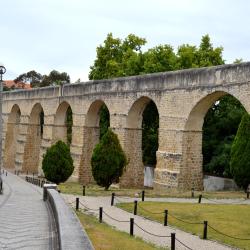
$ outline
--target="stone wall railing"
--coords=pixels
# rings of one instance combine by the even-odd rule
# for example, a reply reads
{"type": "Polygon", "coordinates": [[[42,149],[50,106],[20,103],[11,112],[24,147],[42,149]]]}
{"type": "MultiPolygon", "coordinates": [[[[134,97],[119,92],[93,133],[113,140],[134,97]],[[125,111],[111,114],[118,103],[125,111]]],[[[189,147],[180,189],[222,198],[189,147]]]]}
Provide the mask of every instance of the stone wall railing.
{"type": "Polygon", "coordinates": [[[58,235],[59,249],[62,250],[69,250],[67,249],[76,250],[82,249],[87,250],[94,250],[94,248],[86,233],[82,227],[78,219],[72,210],[68,207],[59,193],[55,190],[56,185],[44,184],[44,200],[48,202],[52,209],[56,224],[57,228],[58,235]]]}

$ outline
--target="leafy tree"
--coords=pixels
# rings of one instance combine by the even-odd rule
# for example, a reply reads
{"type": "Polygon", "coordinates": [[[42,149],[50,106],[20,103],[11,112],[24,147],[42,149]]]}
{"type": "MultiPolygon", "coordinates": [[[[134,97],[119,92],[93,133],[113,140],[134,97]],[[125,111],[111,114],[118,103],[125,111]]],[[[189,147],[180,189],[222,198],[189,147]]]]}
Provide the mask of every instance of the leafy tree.
{"type": "Polygon", "coordinates": [[[91,160],[92,169],[92,173],[94,178],[98,185],[105,187],[105,190],[108,190],[109,186],[121,176],[123,172],[123,170],[127,163],[126,157],[119,142],[117,135],[109,129],[102,138],[100,142],[94,149],[91,160]]]}
{"type": "Polygon", "coordinates": [[[206,173],[212,173],[216,175],[222,176],[231,177],[229,169],[230,157],[230,149],[242,117],[246,112],[244,108],[241,104],[237,99],[230,95],[226,95],[218,101],[214,103],[212,107],[208,111],[206,116],[205,116],[203,128],[203,168],[206,173]]]}
{"type": "Polygon", "coordinates": [[[238,186],[243,188],[246,190],[248,186],[250,183],[250,116],[249,114],[245,114],[242,118],[240,125],[233,143],[231,151],[231,155],[230,168],[234,179],[238,186]]]}
{"type": "Polygon", "coordinates": [[[14,81],[17,83],[19,82],[30,83],[32,88],[39,87],[40,87],[41,82],[43,78],[43,76],[39,73],[34,70],[33,70],[31,71],[30,71],[26,73],[24,73],[18,76],[14,81]]]}
{"type": "Polygon", "coordinates": [[[70,79],[69,75],[65,72],[63,72],[61,73],[55,70],[52,70],[48,76],[46,75],[43,76],[43,79],[40,84],[40,87],[43,87],[53,85],[61,85],[65,83],[70,83],[70,79]]]}
{"type": "Polygon", "coordinates": [[[57,142],[48,149],[47,149],[46,153],[43,157],[42,166],[43,171],[45,176],[48,180],[57,184],[64,182],[68,179],[73,172],[74,168],[73,164],[73,160],[71,156],[69,146],[67,146],[64,142],[60,141],[57,142]]]}

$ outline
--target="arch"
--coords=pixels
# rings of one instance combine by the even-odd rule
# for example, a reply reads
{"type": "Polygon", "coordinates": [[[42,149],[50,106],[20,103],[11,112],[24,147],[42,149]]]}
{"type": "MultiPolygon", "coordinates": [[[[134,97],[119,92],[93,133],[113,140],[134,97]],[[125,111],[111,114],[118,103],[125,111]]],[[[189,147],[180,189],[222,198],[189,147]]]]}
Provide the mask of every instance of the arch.
{"type": "MultiPolygon", "coordinates": [[[[203,127],[204,119],[210,107],[217,101],[222,97],[226,95],[231,95],[230,93],[223,91],[216,91],[209,94],[200,99],[192,108],[187,118],[183,132],[182,153],[183,154],[181,170],[180,169],[179,187],[188,189],[193,187],[197,189],[203,189],[203,164],[202,145],[203,127]]],[[[238,98],[232,95],[234,97],[238,100],[238,98]]]]}
{"type": "Polygon", "coordinates": [[[56,112],[54,121],[53,134],[52,139],[53,137],[53,142],[60,140],[64,141],[64,142],[69,144],[71,143],[72,133],[72,127],[73,123],[72,110],[70,105],[68,102],[64,101],[58,107],[56,112]],[[69,114],[71,117],[70,116],[71,121],[69,125],[68,118],[69,114]]]}
{"type": "Polygon", "coordinates": [[[30,114],[28,127],[27,132],[26,141],[24,151],[23,167],[23,171],[33,173],[38,173],[39,160],[40,148],[43,135],[44,121],[44,112],[41,104],[40,103],[36,103],[33,107],[30,114]]]}
{"type": "Polygon", "coordinates": [[[5,140],[4,159],[4,166],[7,168],[14,169],[15,167],[15,160],[17,145],[17,141],[19,133],[19,127],[21,115],[21,112],[19,107],[16,103],[12,108],[10,113],[8,117],[7,128],[5,140]]]}
{"type": "Polygon", "coordinates": [[[84,145],[80,164],[79,173],[79,178],[80,182],[86,184],[94,181],[93,180],[91,169],[91,159],[93,150],[96,144],[99,142],[100,138],[100,112],[101,108],[105,105],[107,108],[107,106],[104,101],[100,100],[96,100],[90,104],[89,108],[85,117],[85,122],[83,140],[83,145],[84,145]]]}
{"type": "MultiPolygon", "coordinates": [[[[143,115],[146,108],[149,104],[153,104],[155,106],[159,120],[159,114],[157,106],[154,101],[150,98],[146,96],[142,96],[134,102],[129,110],[127,117],[126,124],[126,131],[125,136],[126,140],[125,145],[126,154],[129,159],[129,163],[123,176],[121,180],[123,186],[137,187],[140,186],[142,187],[144,184],[149,185],[144,182],[144,172],[143,153],[142,144],[143,134],[143,130],[142,126],[143,122],[143,115]]],[[[148,172],[151,168],[147,168],[148,172]]]]}

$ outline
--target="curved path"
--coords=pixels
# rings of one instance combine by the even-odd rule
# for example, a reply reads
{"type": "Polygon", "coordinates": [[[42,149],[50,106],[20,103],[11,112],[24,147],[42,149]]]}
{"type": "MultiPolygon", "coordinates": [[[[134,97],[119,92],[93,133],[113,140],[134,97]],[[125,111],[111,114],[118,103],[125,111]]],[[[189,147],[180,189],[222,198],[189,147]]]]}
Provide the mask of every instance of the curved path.
{"type": "MultiPolygon", "coordinates": [[[[170,249],[170,238],[162,237],[158,237],[151,235],[149,235],[146,231],[150,232],[154,234],[163,236],[167,235],[168,236],[172,233],[176,233],[176,238],[180,240],[183,244],[176,242],[176,250],[185,250],[189,249],[194,250],[225,250],[234,249],[233,247],[227,246],[211,240],[203,240],[196,236],[185,232],[170,226],[165,227],[161,224],[127,212],[114,206],[110,206],[110,197],[93,197],[85,196],[83,197],[63,194],[64,198],[67,203],[72,206],[75,206],[75,198],[78,197],[80,198],[80,208],[84,209],[84,206],[92,210],[85,211],[94,215],[98,217],[99,213],[98,208],[103,207],[104,214],[103,215],[103,220],[107,223],[122,231],[129,232],[129,221],[131,217],[132,217],[137,225],[134,229],[134,235],[138,236],[142,238],[146,241],[153,243],[158,246],[164,247],[168,246],[170,249]],[[141,228],[137,227],[140,226],[141,228]],[[144,229],[145,231],[141,230],[144,229]]],[[[147,201],[151,200],[160,201],[170,201],[174,202],[179,201],[186,202],[187,199],[165,199],[167,198],[159,199],[147,198],[147,201]]],[[[134,198],[120,197],[123,202],[130,202],[135,200],[134,198]]],[[[188,199],[190,203],[191,202],[196,202],[197,204],[197,199],[188,199]]],[[[115,203],[119,202],[116,198],[115,203]]],[[[243,200],[236,201],[243,202],[243,200]]],[[[227,202],[226,200],[221,202],[227,202]]],[[[215,202],[219,200],[213,201],[215,202]]]]}
{"type": "Polygon", "coordinates": [[[56,249],[55,244],[56,235],[54,229],[54,222],[52,217],[50,217],[50,211],[46,204],[42,199],[42,189],[35,186],[8,172],[6,177],[6,172],[2,174],[3,182],[3,193],[0,197],[0,250],[12,250],[16,249],[39,250],[56,249]]]}

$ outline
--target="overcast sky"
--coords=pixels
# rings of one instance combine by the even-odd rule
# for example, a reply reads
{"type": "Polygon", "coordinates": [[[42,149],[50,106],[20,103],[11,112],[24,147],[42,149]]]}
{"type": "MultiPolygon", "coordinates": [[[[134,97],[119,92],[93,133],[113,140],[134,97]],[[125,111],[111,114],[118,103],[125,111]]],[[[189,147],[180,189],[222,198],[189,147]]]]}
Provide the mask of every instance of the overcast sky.
{"type": "Polygon", "coordinates": [[[54,69],[67,72],[73,82],[79,78],[83,81],[88,80],[89,67],[93,64],[96,54],[96,47],[102,43],[106,37],[107,33],[112,32],[115,37],[123,38],[132,33],[147,39],[147,48],[162,44],[170,44],[175,48],[184,43],[199,45],[202,35],[209,34],[214,46],[224,46],[224,57],[227,63],[231,63],[237,58],[241,58],[245,61],[250,61],[250,1],[246,0],[130,0],[123,1],[113,0],[10,0],[0,0],[0,62],[4,64],[7,69],[4,79],[13,79],[20,74],[34,69],[41,74],[47,74],[54,69]]]}

